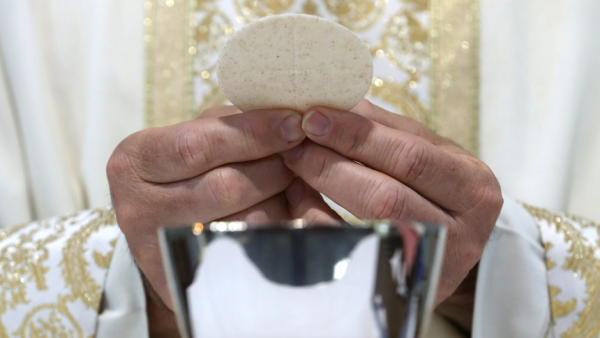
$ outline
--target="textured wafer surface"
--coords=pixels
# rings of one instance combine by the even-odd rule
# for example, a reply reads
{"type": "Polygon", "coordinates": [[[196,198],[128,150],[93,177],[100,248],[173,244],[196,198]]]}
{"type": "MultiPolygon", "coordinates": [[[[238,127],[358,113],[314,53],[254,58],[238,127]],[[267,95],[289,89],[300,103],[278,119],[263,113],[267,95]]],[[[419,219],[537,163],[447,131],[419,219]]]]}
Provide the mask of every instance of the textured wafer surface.
{"type": "Polygon", "coordinates": [[[348,29],[336,23],[314,16],[299,14],[288,14],[268,17],[257,21],[242,28],[233,35],[223,48],[219,57],[217,73],[219,84],[229,100],[243,112],[258,109],[287,108],[302,112],[314,106],[326,106],[349,111],[365,96],[371,84],[373,73],[372,58],[367,48],[361,40],[348,29]]]}

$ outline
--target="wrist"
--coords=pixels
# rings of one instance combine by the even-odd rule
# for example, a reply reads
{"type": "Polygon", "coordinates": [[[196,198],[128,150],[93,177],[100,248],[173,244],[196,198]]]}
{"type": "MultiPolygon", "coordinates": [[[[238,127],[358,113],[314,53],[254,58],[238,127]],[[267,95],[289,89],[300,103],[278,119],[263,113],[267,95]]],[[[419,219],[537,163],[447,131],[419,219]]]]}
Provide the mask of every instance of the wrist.
{"type": "Polygon", "coordinates": [[[146,295],[146,311],[148,323],[149,338],[180,337],[174,312],[168,308],[142,272],[140,271],[142,277],[145,295],[146,295]]]}
{"type": "Polygon", "coordinates": [[[470,271],[467,276],[452,295],[437,306],[436,311],[449,320],[462,330],[470,334],[472,330],[472,323],[474,311],[475,299],[475,292],[478,270],[478,264],[476,264],[470,271]]]}

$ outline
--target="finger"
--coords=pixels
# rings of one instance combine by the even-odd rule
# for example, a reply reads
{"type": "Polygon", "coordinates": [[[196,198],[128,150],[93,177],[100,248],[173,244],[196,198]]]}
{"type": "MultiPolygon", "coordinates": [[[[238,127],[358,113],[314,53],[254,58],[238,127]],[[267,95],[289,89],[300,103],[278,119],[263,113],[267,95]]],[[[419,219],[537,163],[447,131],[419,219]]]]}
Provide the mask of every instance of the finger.
{"type": "Polygon", "coordinates": [[[422,195],[448,210],[457,211],[469,208],[474,201],[466,200],[460,196],[473,196],[472,192],[480,182],[481,170],[470,161],[466,161],[457,155],[448,152],[413,134],[404,131],[392,129],[355,114],[328,108],[319,108],[304,116],[303,127],[308,137],[314,142],[336,151],[344,156],[360,162],[376,170],[384,173],[400,181],[422,195]]]}
{"type": "Polygon", "coordinates": [[[121,160],[112,162],[131,166],[140,178],[148,182],[165,183],[188,179],[199,175],[224,164],[259,159],[289,149],[301,142],[305,135],[301,128],[299,115],[290,110],[265,110],[221,117],[192,120],[168,127],[148,129],[134,134],[123,141],[113,156],[121,156],[121,160]]]}
{"type": "Polygon", "coordinates": [[[303,219],[310,223],[323,224],[341,224],[342,218],[333,210],[327,204],[323,199],[320,193],[308,185],[301,178],[296,178],[290,185],[285,192],[289,206],[290,214],[293,219],[303,219]]]}
{"type": "Polygon", "coordinates": [[[277,224],[282,221],[286,220],[290,220],[293,218],[289,212],[285,193],[280,193],[243,211],[225,217],[219,220],[222,221],[243,221],[248,223],[269,225],[270,224],[277,224]]]}
{"type": "Polygon", "coordinates": [[[350,111],[370,120],[391,128],[404,131],[421,137],[436,145],[450,145],[451,142],[435,133],[419,122],[411,118],[388,111],[372,103],[368,99],[364,99],[359,102],[359,104],[350,111]]]}
{"type": "Polygon", "coordinates": [[[302,145],[283,153],[284,161],[286,165],[309,185],[322,193],[357,217],[363,219],[381,219],[410,220],[439,223],[447,223],[448,218],[444,211],[401,183],[384,174],[359,164],[327,148],[318,145],[310,141],[305,141],[302,145]]]}
{"type": "MultiPolygon", "coordinates": [[[[266,158],[250,162],[237,163],[217,168],[192,179],[169,184],[153,184],[139,193],[143,198],[142,202],[148,209],[148,213],[153,217],[147,217],[161,226],[171,226],[197,222],[206,223],[247,209],[284,191],[294,178],[293,174],[283,163],[282,159],[276,154],[266,158]]],[[[118,210],[121,217],[126,217],[127,210],[118,210]]]]}

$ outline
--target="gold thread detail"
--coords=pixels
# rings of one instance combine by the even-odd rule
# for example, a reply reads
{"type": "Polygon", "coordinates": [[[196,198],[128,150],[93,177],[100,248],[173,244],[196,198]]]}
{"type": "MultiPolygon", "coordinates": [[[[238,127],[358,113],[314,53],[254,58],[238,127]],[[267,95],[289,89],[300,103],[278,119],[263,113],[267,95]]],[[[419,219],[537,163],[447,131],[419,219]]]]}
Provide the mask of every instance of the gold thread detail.
{"type": "Polygon", "coordinates": [[[26,316],[20,328],[13,334],[22,338],[55,338],[53,337],[68,338],[83,337],[83,333],[81,328],[73,316],[69,311],[66,304],[68,300],[73,300],[68,296],[60,296],[58,300],[57,304],[45,304],[34,307],[26,316]],[[44,316],[43,312],[47,312],[44,316]]]}
{"type": "Polygon", "coordinates": [[[295,2],[295,0],[234,0],[234,8],[237,16],[238,22],[245,24],[267,16],[283,13],[289,9],[295,2]]]}
{"type": "Polygon", "coordinates": [[[354,31],[360,32],[367,30],[379,21],[385,11],[387,3],[387,0],[356,0],[352,1],[340,0],[328,0],[323,1],[328,12],[333,15],[333,21],[337,22],[354,31]]]}
{"type": "MultiPolygon", "coordinates": [[[[583,301],[585,306],[581,311],[577,312],[577,321],[560,335],[564,338],[577,337],[597,337],[600,332],[600,260],[595,254],[600,248],[586,239],[574,223],[578,223],[583,227],[596,226],[593,222],[577,217],[553,213],[545,209],[538,208],[523,204],[532,216],[536,218],[540,227],[542,221],[546,222],[564,237],[564,241],[569,245],[568,254],[561,268],[572,272],[576,277],[584,280],[586,297],[583,301]]],[[[549,288],[552,303],[553,319],[559,318],[567,312],[569,303],[555,303],[556,289],[549,288]]]]}
{"type": "Polygon", "coordinates": [[[556,299],[557,295],[563,290],[559,287],[550,285],[549,287],[550,301],[551,299],[552,314],[554,318],[559,318],[564,317],[568,315],[574,311],[576,304],[576,299],[571,299],[567,301],[561,301],[556,299]]]}
{"type": "Polygon", "coordinates": [[[145,127],[153,127],[169,125],[193,118],[192,107],[192,59],[197,52],[195,39],[192,35],[193,26],[189,8],[196,5],[194,0],[180,0],[169,2],[154,0],[147,0],[145,4],[146,8],[146,16],[144,23],[146,30],[144,37],[146,44],[146,86],[145,127]]]}
{"type": "Polygon", "coordinates": [[[479,55],[478,50],[479,28],[479,12],[477,0],[430,0],[430,20],[431,24],[429,35],[431,65],[430,70],[430,90],[431,104],[428,127],[437,133],[452,140],[476,156],[479,151],[479,55]]]}
{"type": "MultiPolygon", "coordinates": [[[[84,256],[86,251],[84,247],[92,233],[107,226],[117,226],[113,210],[97,209],[91,211],[74,214],[28,224],[11,229],[1,242],[4,246],[0,252],[0,291],[0,318],[10,311],[15,310],[17,305],[27,305],[32,302],[27,293],[28,288],[34,287],[39,292],[47,291],[49,287],[46,278],[50,268],[47,264],[50,255],[49,246],[69,237],[64,243],[62,260],[57,267],[62,266],[66,284],[73,292],[69,294],[59,295],[57,302],[39,305],[30,309],[18,330],[12,334],[21,337],[83,337],[82,331],[74,317],[68,310],[67,303],[81,299],[86,306],[98,310],[101,293],[101,289],[91,277],[84,256]],[[82,219],[90,218],[85,224],[81,224],[82,219]],[[72,227],[79,229],[70,235],[72,227]]],[[[8,332],[0,319],[0,338],[9,338],[8,332]]],[[[116,241],[112,240],[110,252],[102,256],[109,259],[112,255],[116,241]]]]}
{"type": "Polygon", "coordinates": [[[93,253],[93,258],[95,263],[99,268],[104,269],[108,269],[113,256],[114,248],[116,247],[117,239],[113,239],[110,243],[112,250],[105,254],[99,253],[101,252],[95,251],[93,253]]]}
{"type": "Polygon", "coordinates": [[[88,268],[88,262],[84,256],[85,251],[84,246],[92,233],[99,231],[104,226],[117,224],[113,210],[99,209],[93,211],[94,219],[74,233],[65,243],[63,250],[63,259],[61,263],[63,276],[66,284],[71,290],[73,295],[78,298],[84,303],[86,307],[96,310],[99,306],[102,293],[101,287],[93,279],[88,268]]]}

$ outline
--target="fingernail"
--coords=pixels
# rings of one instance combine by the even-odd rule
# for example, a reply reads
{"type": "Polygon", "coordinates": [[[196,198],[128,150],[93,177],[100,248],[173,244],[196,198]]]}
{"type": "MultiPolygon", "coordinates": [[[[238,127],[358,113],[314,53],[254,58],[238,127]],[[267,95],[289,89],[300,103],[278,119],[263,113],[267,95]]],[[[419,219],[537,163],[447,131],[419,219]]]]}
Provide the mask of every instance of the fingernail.
{"type": "Polygon", "coordinates": [[[300,201],[304,191],[304,185],[299,181],[295,181],[286,191],[286,197],[289,203],[292,207],[294,207],[299,204],[300,201]]]}
{"type": "Polygon", "coordinates": [[[282,152],[281,155],[284,159],[290,161],[294,161],[298,159],[301,155],[303,148],[302,144],[301,144],[289,150],[282,152]]]}
{"type": "Polygon", "coordinates": [[[304,133],[302,129],[301,122],[301,117],[297,115],[292,115],[285,119],[281,124],[281,131],[282,135],[286,140],[291,142],[299,140],[304,137],[304,133]]]}
{"type": "Polygon", "coordinates": [[[320,113],[316,111],[311,111],[305,116],[303,120],[302,127],[306,132],[316,136],[323,136],[328,133],[331,127],[331,122],[327,117],[320,113]]]}

